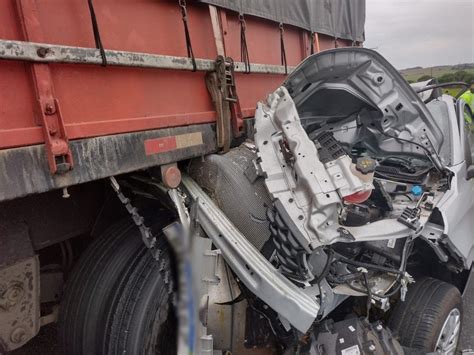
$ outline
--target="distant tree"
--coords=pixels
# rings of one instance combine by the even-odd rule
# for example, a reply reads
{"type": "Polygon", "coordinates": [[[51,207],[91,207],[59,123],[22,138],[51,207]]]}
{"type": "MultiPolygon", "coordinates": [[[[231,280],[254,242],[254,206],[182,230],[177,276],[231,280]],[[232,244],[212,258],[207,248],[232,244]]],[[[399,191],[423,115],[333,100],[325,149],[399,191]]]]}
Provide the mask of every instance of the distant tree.
{"type": "Polygon", "coordinates": [[[414,83],[414,81],[412,80],[408,80],[406,81],[410,84],[414,83]]]}
{"type": "Polygon", "coordinates": [[[455,81],[455,78],[453,73],[446,73],[448,74],[444,74],[437,78],[440,83],[445,83],[455,81]]]}
{"type": "Polygon", "coordinates": [[[419,77],[417,81],[418,82],[426,81],[431,79],[433,78],[429,75],[424,75],[420,77],[419,77]]]}
{"type": "Polygon", "coordinates": [[[463,81],[469,84],[473,82],[474,82],[474,73],[470,72],[468,72],[464,77],[463,81]]]}
{"type": "Polygon", "coordinates": [[[457,81],[465,81],[465,77],[469,74],[467,71],[463,70],[459,70],[454,73],[454,80],[457,81]]]}

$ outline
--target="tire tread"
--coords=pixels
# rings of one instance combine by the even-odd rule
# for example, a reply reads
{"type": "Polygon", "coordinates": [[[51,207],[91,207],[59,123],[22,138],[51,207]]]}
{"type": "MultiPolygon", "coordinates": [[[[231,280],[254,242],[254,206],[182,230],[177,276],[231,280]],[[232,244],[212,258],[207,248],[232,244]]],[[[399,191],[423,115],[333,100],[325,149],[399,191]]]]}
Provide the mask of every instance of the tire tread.
{"type": "Polygon", "coordinates": [[[433,351],[443,323],[450,311],[456,307],[462,312],[462,299],[459,290],[451,284],[432,278],[424,278],[410,287],[405,302],[399,301],[392,313],[389,323],[389,327],[398,333],[401,344],[407,347],[429,351],[433,351]]]}

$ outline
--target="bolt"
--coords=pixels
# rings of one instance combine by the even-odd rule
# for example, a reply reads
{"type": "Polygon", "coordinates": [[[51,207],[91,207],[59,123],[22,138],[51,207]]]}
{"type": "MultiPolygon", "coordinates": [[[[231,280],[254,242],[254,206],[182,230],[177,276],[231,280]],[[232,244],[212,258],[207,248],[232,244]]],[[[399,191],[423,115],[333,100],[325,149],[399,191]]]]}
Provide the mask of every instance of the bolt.
{"type": "Polygon", "coordinates": [[[376,326],[376,330],[378,331],[382,331],[383,328],[381,324],[379,324],[376,326]]]}
{"type": "Polygon", "coordinates": [[[9,309],[13,307],[21,301],[24,295],[24,291],[22,285],[20,284],[16,284],[11,286],[4,292],[4,294],[0,296],[0,303],[2,303],[4,308],[8,310],[9,309]]]}
{"type": "Polygon", "coordinates": [[[371,344],[373,345],[370,345],[368,349],[371,351],[375,351],[376,349],[375,345],[371,344]]]}
{"type": "Polygon", "coordinates": [[[23,290],[21,286],[15,285],[14,285],[9,288],[8,288],[4,297],[11,303],[15,303],[21,299],[23,294],[23,290]]]}
{"type": "Polygon", "coordinates": [[[16,327],[12,332],[10,336],[10,340],[14,343],[20,343],[26,340],[26,332],[24,328],[22,327],[16,327]]]}
{"type": "Polygon", "coordinates": [[[48,115],[50,115],[54,113],[55,111],[53,105],[51,103],[47,103],[45,107],[45,113],[48,115]]]}
{"type": "Polygon", "coordinates": [[[52,51],[48,48],[46,48],[42,47],[37,50],[37,55],[42,58],[44,58],[52,51]]]}

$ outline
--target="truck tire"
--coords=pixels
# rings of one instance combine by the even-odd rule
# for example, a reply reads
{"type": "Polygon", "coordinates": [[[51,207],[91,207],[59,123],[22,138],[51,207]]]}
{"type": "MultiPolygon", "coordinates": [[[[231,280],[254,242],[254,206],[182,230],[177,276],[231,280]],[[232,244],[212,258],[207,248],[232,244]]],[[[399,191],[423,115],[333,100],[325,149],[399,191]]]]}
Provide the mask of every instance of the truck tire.
{"type": "Polygon", "coordinates": [[[176,321],[172,304],[173,292],[173,279],[167,245],[163,237],[159,238],[158,245],[161,251],[159,261],[154,260],[142,242],[140,232],[129,218],[115,224],[93,242],[81,257],[66,284],[65,294],[61,305],[59,319],[59,337],[64,353],[75,355],[96,354],[149,353],[170,354],[175,353],[175,343],[176,321]]]}
{"type": "Polygon", "coordinates": [[[438,351],[444,354],[454,354],[459,338],[461,328],[462,308],[462,299],[459,290],[451,284],[432,278],[424,278],[409,287],[406,300],[403,302],[399,301],[391,315],[389,322],[389,327],[398,334],[402,345],[409,348],[420,349],[426,352],[431,352],[438,351]]]}

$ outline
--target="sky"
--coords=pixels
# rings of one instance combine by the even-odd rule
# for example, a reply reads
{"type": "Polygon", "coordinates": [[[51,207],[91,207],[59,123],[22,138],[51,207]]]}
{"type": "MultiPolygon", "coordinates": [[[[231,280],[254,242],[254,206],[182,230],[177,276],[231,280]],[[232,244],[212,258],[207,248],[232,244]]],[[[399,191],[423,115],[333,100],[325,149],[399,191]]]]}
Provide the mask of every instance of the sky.
{"type": "Polygon", "coordinates": [[[474,0],[366,0],[365,47],[375,49],[391,62],[398,70],[416,66],[428,67],[438,65],[468,63],[474,63],[474,0]]]}

